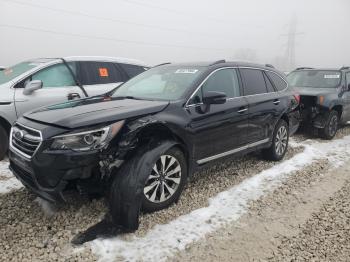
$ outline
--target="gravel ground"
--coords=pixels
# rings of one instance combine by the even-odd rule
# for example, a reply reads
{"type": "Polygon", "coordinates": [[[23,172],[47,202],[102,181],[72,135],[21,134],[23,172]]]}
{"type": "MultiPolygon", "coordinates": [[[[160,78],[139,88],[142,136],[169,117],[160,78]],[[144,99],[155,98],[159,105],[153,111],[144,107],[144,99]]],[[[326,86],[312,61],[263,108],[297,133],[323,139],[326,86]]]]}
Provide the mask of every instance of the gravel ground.
{"type": "Polygon", "coordinates": [[[343,187],[323,205],[319,212],[315,212],[307,222],[301,226],[300,232],[298,235],[291,237],[283,237],[276,253],[273,258],[269,259],[272,261],[349,261],[350,255],[350,181],[347,181],[343,187]]]}
{"type": "MultiPolygon", "coordinates": [[[[91,202],[76,195],[72,199],[69,204],[59,208],[53,216],[49,217],[42,211],[42,207],[35,201],[36,197],[24,189],[0,195],[0,252],[8,261],[45,260],[72,261],[83,259],[87,261],[95,261],[96,259],[87,246],[83,251],[72,255],[70,241],[76,233],[83,231],[100,220],[105,213],[106,207],[104,200],[95,200],[91,202]]],[[[192,180],[188,184],[179,202],[168,209],[155,213],[142,215],[140,219],[140,227],[135,235],[142,236],[151,228],[157,224],[164,224],[182,215],[207,205],[209,198],[239,183],[246,178],[274,165],[276,163],[262,160],[259,154],[253,154],[224,163],[195,174],[192,180]]],[[[286,156],[288,159],[303,149],[299,148],[290,148],[286,156]]],[[[126,239],[131,235],[125,235],[126,239]]]]}
{"type": "MultiPolygon", "coordinates": [[[[75,234],[100,221],[106,210],[104,200],[89,201],[73,194],[71,203],[58,208],[57,212],[50,216],[44,213],[41,205],[35,201],[36,197],[23,188],[6,194],[0,194],[0,253],[6,261],[83,261],[96,261],[95,257],[87,247],[80,252],[73,253],[70,241],[75,234]]],[[[140,228],[136,233],[137,236],[142,236],[151,228],[157,224],[164,224],[182,215],[207,205],[209,198],[239,183],[246,178],[254,175],[265,169],[272,167],[275,163],[261,160],[260,155],[254,154],[221,164],[196,174],[187,186],[179,202],[168,209],[152,214],[141,215],[140,228]]],[[[290,158],[303,149],[299,147],[288,150],[286,158],[290,158]]],[[[341,137],[350,133],[350,127],[342,129],[336,137],[341,137]]],[[[296,140],[301,141],[309,138],[297,134],[296,140]]]]}

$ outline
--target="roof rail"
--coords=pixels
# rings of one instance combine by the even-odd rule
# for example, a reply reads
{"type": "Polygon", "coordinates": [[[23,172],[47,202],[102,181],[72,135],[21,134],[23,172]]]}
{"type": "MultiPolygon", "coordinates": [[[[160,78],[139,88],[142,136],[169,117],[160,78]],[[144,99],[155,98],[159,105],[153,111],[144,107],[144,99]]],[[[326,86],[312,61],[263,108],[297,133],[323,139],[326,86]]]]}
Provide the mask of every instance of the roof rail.
{"type": "Polygon", "coordinates": [[[210,65],[210,66],[222,63],[225,63],[227,61],[223,59],[224,60],[219,60],[214,62],[211,64],[210,65]]]}
{"type": "Polygon", "coordinates": [[[265,67],[276,68],[271,64],[265,64],[265,67]]]}
{"type": "Polygon", "coordinates": [[[151,68],[153,68],[164,65],[171,64],[171,62],[165,62],[167,63],[162,63],[154,66],[151,68]]]}
{"type": "Polygon", "coordinates": [[[343,66],[339,69],[341,70],[345,70],[350,69],[350,66],[343,66]]]}
{"type": "Polygon", "coordinates": [[[295,69],[297,70],[310,69],[315,69],[311,67],[299,67],[295,69]]]}

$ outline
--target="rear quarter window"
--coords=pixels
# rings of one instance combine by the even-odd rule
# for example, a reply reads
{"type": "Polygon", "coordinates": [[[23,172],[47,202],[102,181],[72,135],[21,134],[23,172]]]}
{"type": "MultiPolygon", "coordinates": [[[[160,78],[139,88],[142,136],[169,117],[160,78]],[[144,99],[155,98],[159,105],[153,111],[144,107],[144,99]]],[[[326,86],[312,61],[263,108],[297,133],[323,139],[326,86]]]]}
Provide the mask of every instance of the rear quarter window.
{"type": "Polygon", "coordinates": [[[80,82],[84,85],[92,85],[105,84],[123,82],[122,74],[116,66],[115,64],[107,62],[96,62],[92,61],[90,62],[80,62],[79,75],[80,82]]]}
{"type": "Polygon", "coordinates": [[[268,75],[270,79],[273,83],[275,87],[278,91],[281,91],[287,88],[287,84],[286,81],[284,81],[282,77],[281,77],[275,73],[271,72],[266,72],[267,76],[268,75]]]}
{"type": "Polygon", "coordinates": [[[119,63],[118,65],[125,71],[129,78],[131,78],[145,71],[146,71],[145,67],[139,66],[138,65],[126,64],[119,63]]]}

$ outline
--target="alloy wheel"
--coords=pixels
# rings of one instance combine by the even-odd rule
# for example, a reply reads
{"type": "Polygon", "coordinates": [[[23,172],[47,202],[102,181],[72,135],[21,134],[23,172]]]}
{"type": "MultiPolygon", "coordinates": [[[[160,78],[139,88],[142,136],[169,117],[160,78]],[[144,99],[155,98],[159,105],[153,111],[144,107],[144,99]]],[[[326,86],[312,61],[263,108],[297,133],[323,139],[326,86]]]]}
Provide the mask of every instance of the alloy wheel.
{"type": "Polygon", "coordinates": [[[275,150],[278,155],[283,155],[287,147],[288,138],[288,134],[287,130],[285,126],[280,126],[280,127],[277,132],[275,140],[275,150]]]}
{"type": "Polygon", "coordinates": [[[161,155],[154,165],[152,170],[146,182],[144,189],[144,194],[146,198],[150,201],[154,203],[161,203],[166,201],[174,195],[178,188],[180,184],[181,180],[181,166],[178,160],[174,156],[168,155],[161,155]]]}

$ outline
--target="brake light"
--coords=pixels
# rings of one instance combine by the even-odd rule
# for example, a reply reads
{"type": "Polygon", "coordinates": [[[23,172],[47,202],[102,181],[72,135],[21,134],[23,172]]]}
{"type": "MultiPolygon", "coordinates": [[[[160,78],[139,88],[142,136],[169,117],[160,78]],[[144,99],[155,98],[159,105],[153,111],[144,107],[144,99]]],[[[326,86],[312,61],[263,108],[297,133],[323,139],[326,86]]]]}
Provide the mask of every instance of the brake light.
{"type": "Polygon", "coordinates": [[[322,105],[323,105],[324,100],[324,96],[319,96],[319,104],[322,105]]]}
{"type": "Polygon", "coordinates": [[[295,94],[293,95],[298,104],[300,103],[300,94],[295,94]]]}

